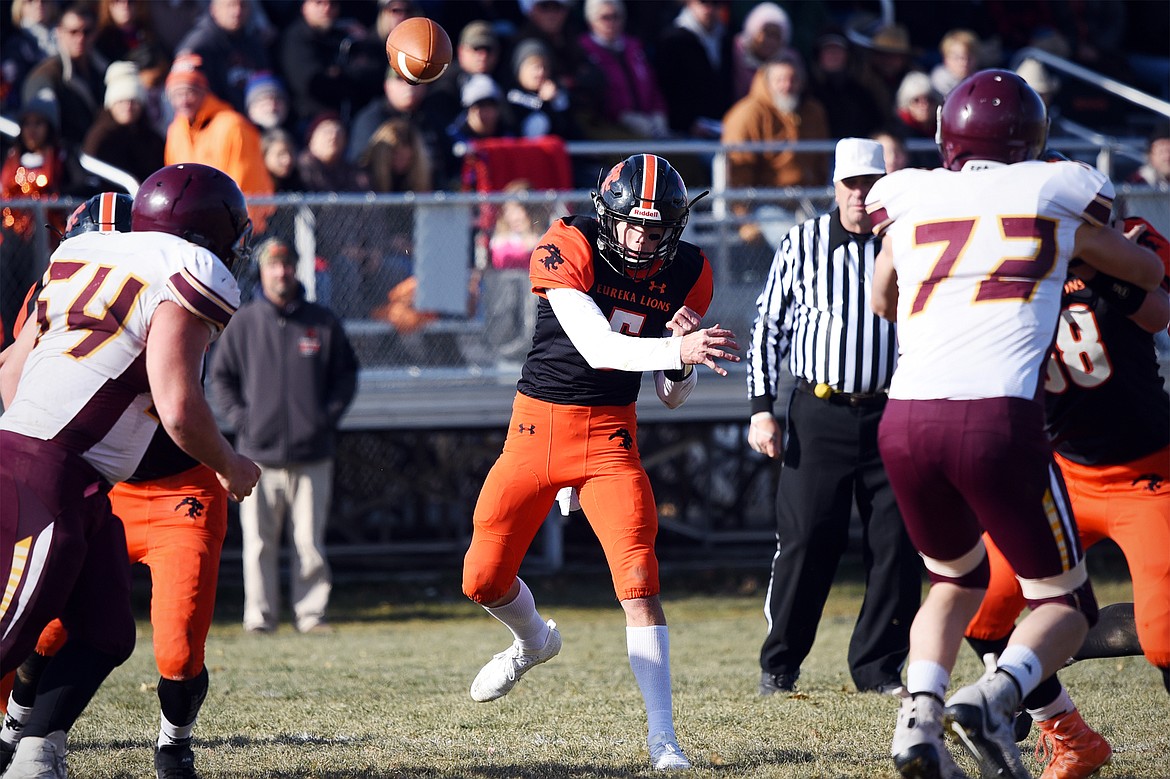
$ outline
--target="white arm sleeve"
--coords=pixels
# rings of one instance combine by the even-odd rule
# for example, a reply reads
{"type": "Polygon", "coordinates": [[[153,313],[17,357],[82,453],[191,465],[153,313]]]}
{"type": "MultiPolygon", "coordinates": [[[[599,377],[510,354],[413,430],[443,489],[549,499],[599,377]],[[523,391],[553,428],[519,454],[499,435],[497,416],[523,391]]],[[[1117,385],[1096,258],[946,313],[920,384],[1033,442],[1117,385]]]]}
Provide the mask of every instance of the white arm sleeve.
{"type": "Polygon", "coordinates": [[[546,296],[558,321],[574,346],[593,369],[610,369],[627,371],[678,370],[682,368],[681,337],[652,337],[644,338],[624,335],[613,331],[601,310],[587,294],[576,289],[556,288],[546,290],[546,296]]]}
{"type": "Polygon", "coordinates": [[[664,405],[671,409],[677,408],[685,402],[693,390],[697,382],[697,371],[692,367],[684,378],[677,382],[667,378],[662,371],[655,371],[655,385],[658,397],[664,405]]]}

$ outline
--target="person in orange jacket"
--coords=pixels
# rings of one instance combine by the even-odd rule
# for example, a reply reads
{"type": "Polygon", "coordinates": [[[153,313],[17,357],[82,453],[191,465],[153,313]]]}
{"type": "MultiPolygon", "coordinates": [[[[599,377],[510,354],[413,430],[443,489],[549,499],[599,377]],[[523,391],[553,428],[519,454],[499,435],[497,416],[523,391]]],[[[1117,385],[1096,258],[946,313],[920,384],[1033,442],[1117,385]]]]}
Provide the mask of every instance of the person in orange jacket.
{"type": "MultiPolygon", "coordinates": [[[[166,96],[176,115],[167,130],[163,162],[168,165],[186,162],[196,162],[218,168],[235,181],[246,197],[272,195],[275,187],[264,163],[259,131],[253,123],[224,100],[210,91],[208,80],[202,69],[202,58],[195,54],[182,54],[176,58],[165,83],[166,96]]],[[[271,207],[259,208],[249,205],[249,214],[259,235],[272,211],[271,207]]]]}

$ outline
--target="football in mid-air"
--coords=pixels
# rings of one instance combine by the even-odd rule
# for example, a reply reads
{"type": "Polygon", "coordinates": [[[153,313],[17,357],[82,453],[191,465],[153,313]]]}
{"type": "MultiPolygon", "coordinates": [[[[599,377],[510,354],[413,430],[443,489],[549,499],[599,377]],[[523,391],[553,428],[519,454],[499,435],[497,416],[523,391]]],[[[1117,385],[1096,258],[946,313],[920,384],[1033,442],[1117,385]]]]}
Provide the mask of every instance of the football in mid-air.
{"type": "Polygon", "coordinates": [[[398,24],[391,32],[386,41],[386,52],[391,67],[409,84],[423,84],[432,82],[444,73],[452,60],[453,52],[451,41],[444,29],[431,19],[423,17],[411,17],[398,24]]]}

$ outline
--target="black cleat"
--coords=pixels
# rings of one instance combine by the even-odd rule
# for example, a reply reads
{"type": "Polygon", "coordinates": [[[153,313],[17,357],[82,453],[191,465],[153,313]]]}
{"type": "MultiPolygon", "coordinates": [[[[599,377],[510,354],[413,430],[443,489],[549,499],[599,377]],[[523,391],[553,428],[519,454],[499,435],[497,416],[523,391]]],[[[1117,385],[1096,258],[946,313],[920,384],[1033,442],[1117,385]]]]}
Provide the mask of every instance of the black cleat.
{"type": "Polygon", "coordinates": [[[778,693],[795,693],[795,683],[800,673],[776,673],[762,672],[759,684],[759,696],[769,696],[778,693]]]}
{"type": "Polygon", "coordinates": [[[156,746],[154,758],[157,779],[199,779],[194,767],[195,759],[190,745],[192,740],[188,739],[183,743],[161,747],[156,746]]]}

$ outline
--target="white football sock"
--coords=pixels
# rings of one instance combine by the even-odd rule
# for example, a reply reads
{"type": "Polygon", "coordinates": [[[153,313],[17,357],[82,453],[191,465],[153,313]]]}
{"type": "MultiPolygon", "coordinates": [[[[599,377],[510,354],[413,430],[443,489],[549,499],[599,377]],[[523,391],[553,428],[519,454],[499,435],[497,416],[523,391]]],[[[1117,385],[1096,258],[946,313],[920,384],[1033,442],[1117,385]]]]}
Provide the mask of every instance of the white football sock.
{"type": "Polygon", "coordinates": [[[941,665],[935,662],[926,660],[917,660],[908,665],[906,673],[906,689],[912,695],[923,693],[928,693],[935,696],[940,700],[945,700],[946,691],[950,682],[950,673],[941,665]]]}
{"type": "Polygon", "coordinates": [[[673,722],[669,650],[669,634],[667,625],[659,626],[627,627],[627,648],[630,665],[640,689],[647,712],[648,737],[665,731],[675,738],[673,722]]]}
{"type": "Polygon", "coordinates": [[[1040,661],[1036,654],[1028,647],[1022,644],[1010,644],[999,657],[997,669],[1005,671],[1013,677],[1019,686],[1021,698],[1025,697],[1034,690],[1043,678],[1043,669],[1040,661]]]}
{"type": "Polygon", "coordinates": [[[160,731],[157,744],[160,747],[172,746],[186,742],[191,739],[196,722],[195,720],[184,726],[177,726],[169,722],[164,715],[160,715],[160,731]]]}
{"type": "Polygon", "coordinates": [[[548,639],[549,628],[536,610],[533,595],[524,581],[518,578],[519,592],[511,602],[497,607],[484,607],[488,613],[509,628],[522,649],[535,651],[543,648],[548,639]]]}
{"type": "Polygon", "coordinates": [[[0,739],[13,745],[19,741],[23,725],[27,722],[32,712],[31,707],[26,707],[18,704],[10,697],[7,706],[7,711],[3,719],[3,725],[0,729],[0,739]]]}
{"type": "Polygon", "coordinates": [[[1055,700],[1043,707],[1036,709],[1028,709],[1027,712],[1035,721],[1039,722],[1052,719],[1076,709],[1075,705],[1068,694],[1066,689],[1062,687],[1060,695],[1055,700]]]}

